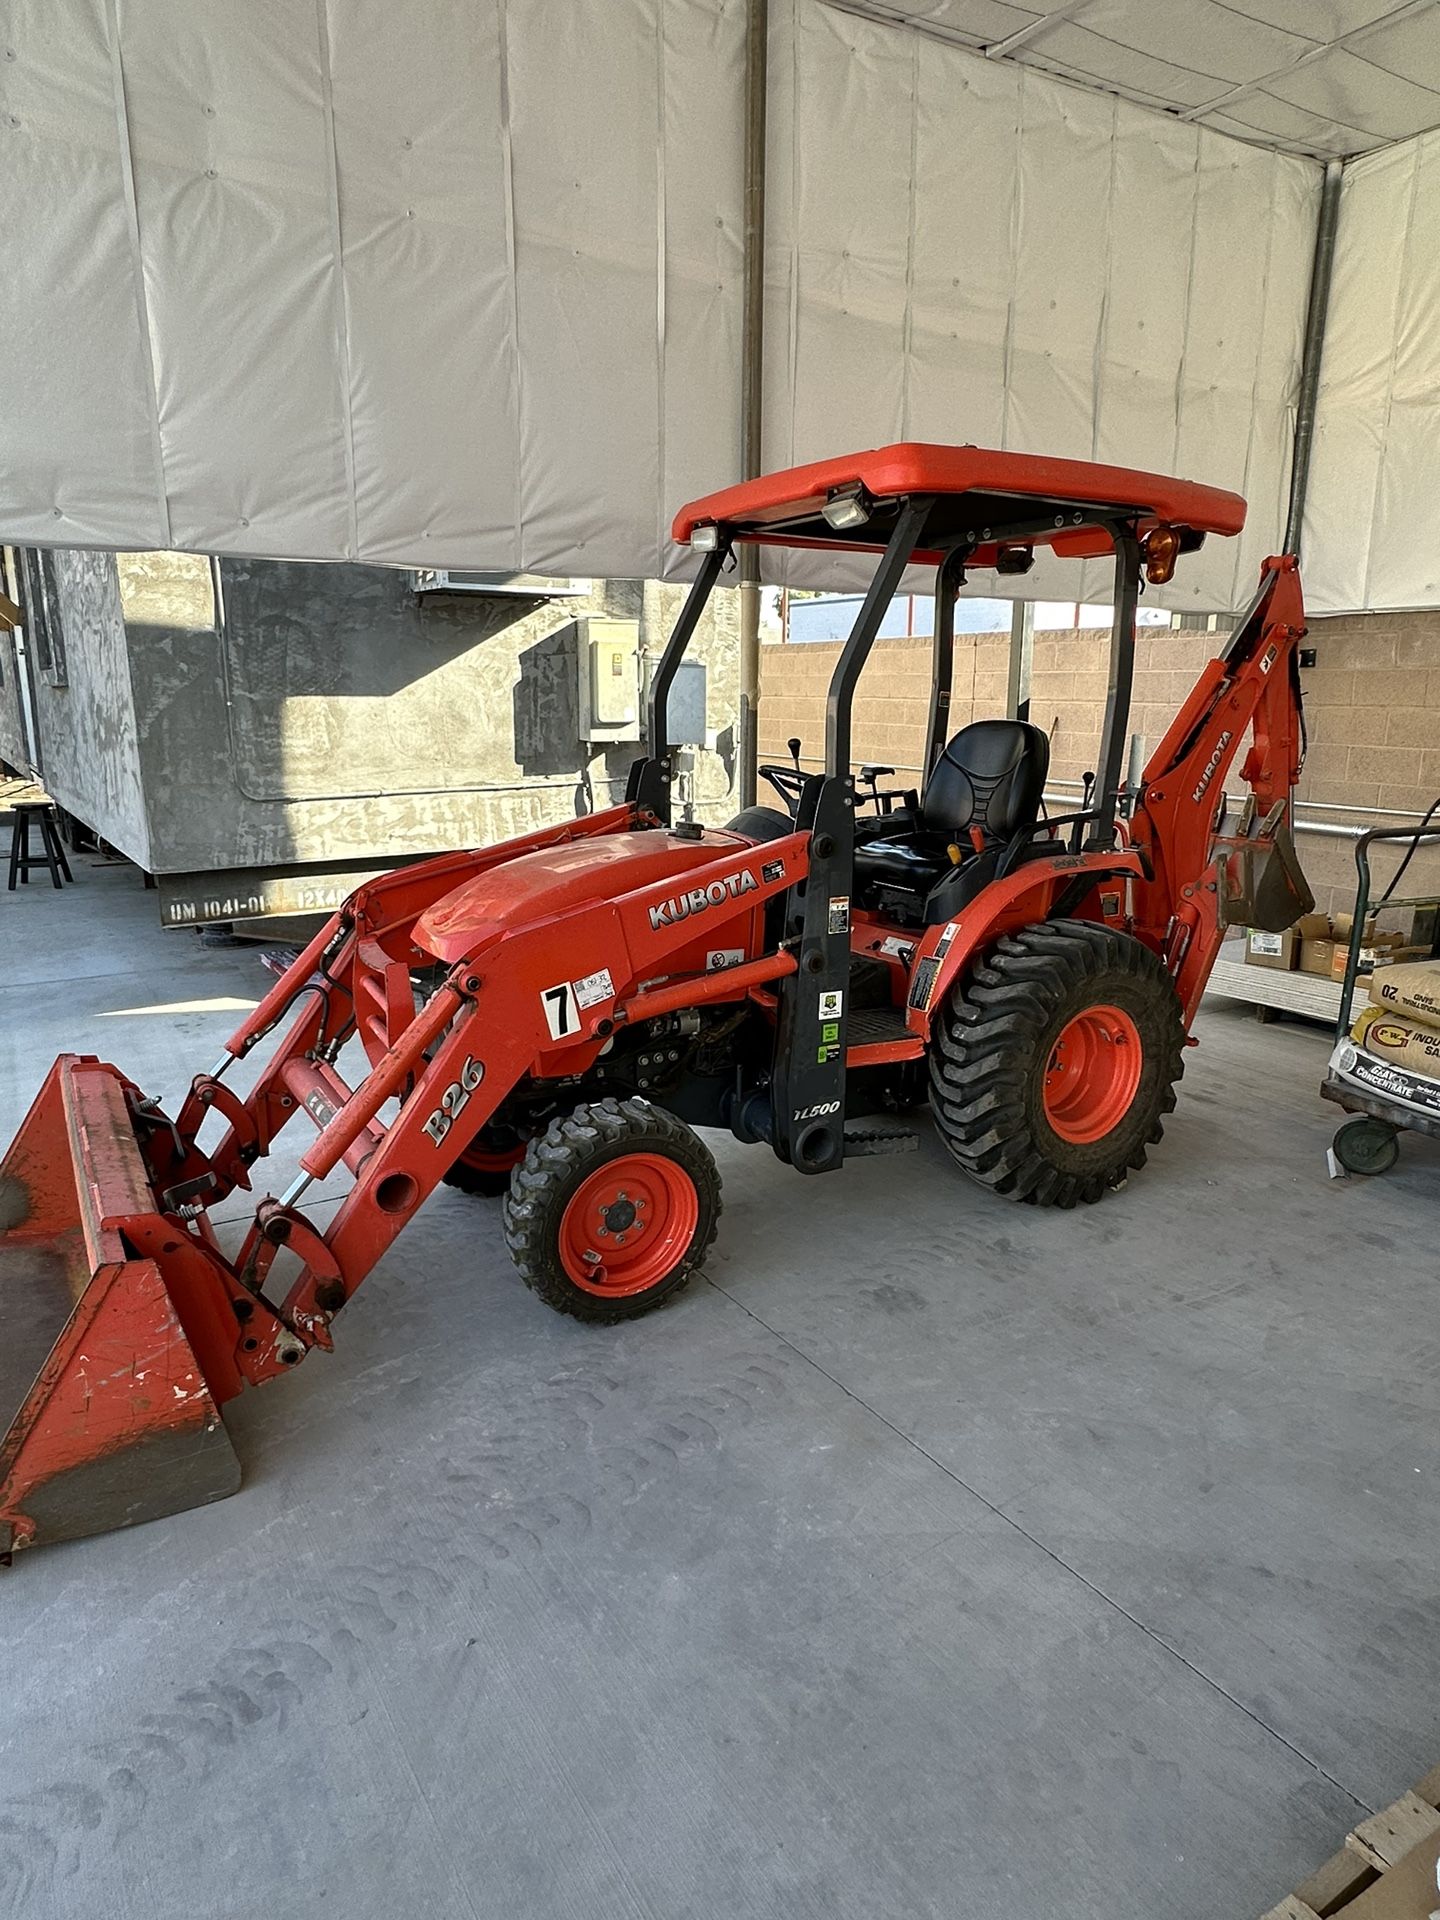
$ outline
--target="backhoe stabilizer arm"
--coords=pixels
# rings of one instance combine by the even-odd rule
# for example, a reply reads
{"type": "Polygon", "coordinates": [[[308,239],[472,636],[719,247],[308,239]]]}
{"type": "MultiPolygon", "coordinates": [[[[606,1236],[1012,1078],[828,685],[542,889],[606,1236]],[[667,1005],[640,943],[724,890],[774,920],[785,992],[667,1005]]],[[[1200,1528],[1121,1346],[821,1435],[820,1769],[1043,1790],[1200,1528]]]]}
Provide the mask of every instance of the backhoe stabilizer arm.
{"type": "Polygon", "coordinates": [[[1292,796],[1304,759],[1304,732],[1297,650],[1306,630],[1297,559],[1285,554],[1263,562],[1258,590],[1223,652],[1207,664],[1147,765],[1131,827],[1135,845],[1144,851],[1154,877],[1136,888],[1135,919],[1154,941],[1163,941],[1188,1016],[1193,1014],[1227,927],[1246,917],[1256,924],[1281,916],[1286,926],[1313,904],[1295,858],[1290,821],[1292,796]],[[1249,729],[1252,739],[1240,771],[1253,796],[1237,834],[1223,832],[1225,780],[1249,729]]]}

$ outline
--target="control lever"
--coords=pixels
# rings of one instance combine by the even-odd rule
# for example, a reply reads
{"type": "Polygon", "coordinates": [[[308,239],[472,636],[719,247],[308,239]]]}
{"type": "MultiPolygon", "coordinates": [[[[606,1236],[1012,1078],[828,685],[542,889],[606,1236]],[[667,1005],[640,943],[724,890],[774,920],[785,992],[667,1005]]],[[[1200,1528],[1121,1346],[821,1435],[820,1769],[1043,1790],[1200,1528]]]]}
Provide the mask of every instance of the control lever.
{"type": "MultiPolygon", "coordinates": [[[[1081,812],[1085,814],[1089,810],[1096,784],[1096,775],[1094,771],[1086,771],[1082,777],[1082,791],[1081,812]]],[[[1071,851],[1077,852],[1081,851],[1085,821],[1076,819],[1071,831],[1071,851]]]]}
{"type": "Polygon", "coordinates": [[[866,763],[858,769],[859,780],[869,786],[869,802],[875,806],[878,814],[880,810],[880,798],[878,790],[878,782],[881,777],[893,776],[896,771],[894,767],[866,763]]]}

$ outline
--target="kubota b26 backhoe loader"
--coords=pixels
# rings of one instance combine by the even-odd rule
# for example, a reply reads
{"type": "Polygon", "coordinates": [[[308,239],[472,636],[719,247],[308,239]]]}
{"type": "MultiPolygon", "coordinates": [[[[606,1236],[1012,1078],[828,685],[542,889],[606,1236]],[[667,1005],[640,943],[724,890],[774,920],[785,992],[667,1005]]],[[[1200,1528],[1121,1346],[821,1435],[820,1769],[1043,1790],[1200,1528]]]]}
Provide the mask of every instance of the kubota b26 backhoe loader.
{"type": "Polygon", "coordinates": [[[1137,471],[958,447],[905,444],[772,475],[685,507],[674,532],[699,558],[698,574],[652,684],[648,756],[634,767],[625,804],[499,845],[435,858],[358,889],[194,1083],[173,1119],[117,1067],[74,1054],[56,1061],[0,1172],[0,1551],[138,1521],[232,1492],[240,1475],[218,1411],[227,1400],[329,1346],[346,1301],[438,1184],[505,1193],[500,1222],[523,1278],[548,1304],[588,1319],[619,1320],[660,1304],[694,1272],[716,1232],[719,1178],[695,1126],[724,1129],[810,1175],[913,1144],[923,1104],[960,1169],[1001,1196],[1047,1205],[1096,1200],[1142,1164],[1172,1104],[1188,1028],[1228,925],[1286,928],[1308,904],[1287,822],[1303,748],[1296,652],[1305,622],[1294,559],[1266,560],[1252,605],[1183,704],[1131,793],[1122,782],[1137,593],[1210,535],[1239,532],[1245,504],[1232,494],[1137,471]],[[741,541],[862,549],[880,558],[829,689],[824,772],[766,769],[787,805],[748,809],[723,832],[672,819],[667,690],[721,569],[741,541]],[[947,729],[955,597],[968,570],[1024,573],[1039,545],[1071,557],[1113,553],[1115,610],[1108,697],[1093,794],[1077,812],[1046,817],[1047,735],[1016,718],[947,729]],[[881,790],[885,769],[850,770],[850,718],[856,680],[905,568],[936,567],[934,683],[925,776],[917,791],[881,790]],[[280,1130],[301,1115],[317,1131],[287,1192],[261,1199],[239,1248],[223,1250],[208,1211],[252,1180],[280,1130]],[[327,1227],[306,1212],[306,1187],[343,1165],[353,1183],[327,1227]],[[1223,785],[1247,734],[1245,806],[1232,818],[1223,785]],[[243,1096],[226,1071],[268,1041],[271,1056],[243,1096]],[[369,1071],[348,1085],[338,1062],[353,1036],[369,1071]]]}

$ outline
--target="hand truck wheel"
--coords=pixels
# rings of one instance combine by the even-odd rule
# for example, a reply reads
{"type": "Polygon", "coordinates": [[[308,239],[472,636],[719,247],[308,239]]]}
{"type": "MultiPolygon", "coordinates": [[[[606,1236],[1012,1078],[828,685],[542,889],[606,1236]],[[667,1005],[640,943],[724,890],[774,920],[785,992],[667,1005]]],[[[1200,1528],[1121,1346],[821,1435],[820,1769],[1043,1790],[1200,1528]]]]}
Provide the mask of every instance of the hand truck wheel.
{"type": "Polygon", "coordinates": [[[1398,1130],[1385,1121],[1369,1116],[1351,1118],[1341,1125],[1334,1136],[1332,1147],[1337,1161],[1347,1173],[1364,1176],[1378,1175],[1392,1169],[1399,1157],[1398,1130]]]}

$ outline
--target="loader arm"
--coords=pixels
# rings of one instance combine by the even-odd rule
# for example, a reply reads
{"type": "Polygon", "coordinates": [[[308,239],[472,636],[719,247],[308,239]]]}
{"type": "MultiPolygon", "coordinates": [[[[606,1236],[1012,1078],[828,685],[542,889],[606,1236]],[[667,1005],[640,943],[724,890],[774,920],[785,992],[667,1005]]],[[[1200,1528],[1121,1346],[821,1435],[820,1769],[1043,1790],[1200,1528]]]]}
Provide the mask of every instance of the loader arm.
{"type": "Polygon", "coordinates": [[[1304,732],[1297,650],[1306,630],[1297,559],[1289,554],[1265,560],[1257,592],[1224,652],[1208,663],[1147,765],[1129,832],[1151,876],[1134,884],[1135,929],[1168,960],[1188,1020],[1193,1016],[1228,926],[1276,921],[1280,931],[1314,904],[1295,858],[1290,817],[1292,794],[1304,760],[1304,732]],[[1224,782],[1249,729],[1253,739],[1240,771],[1252,795],[1235,831],[1226,831],[1224,782]]]}

